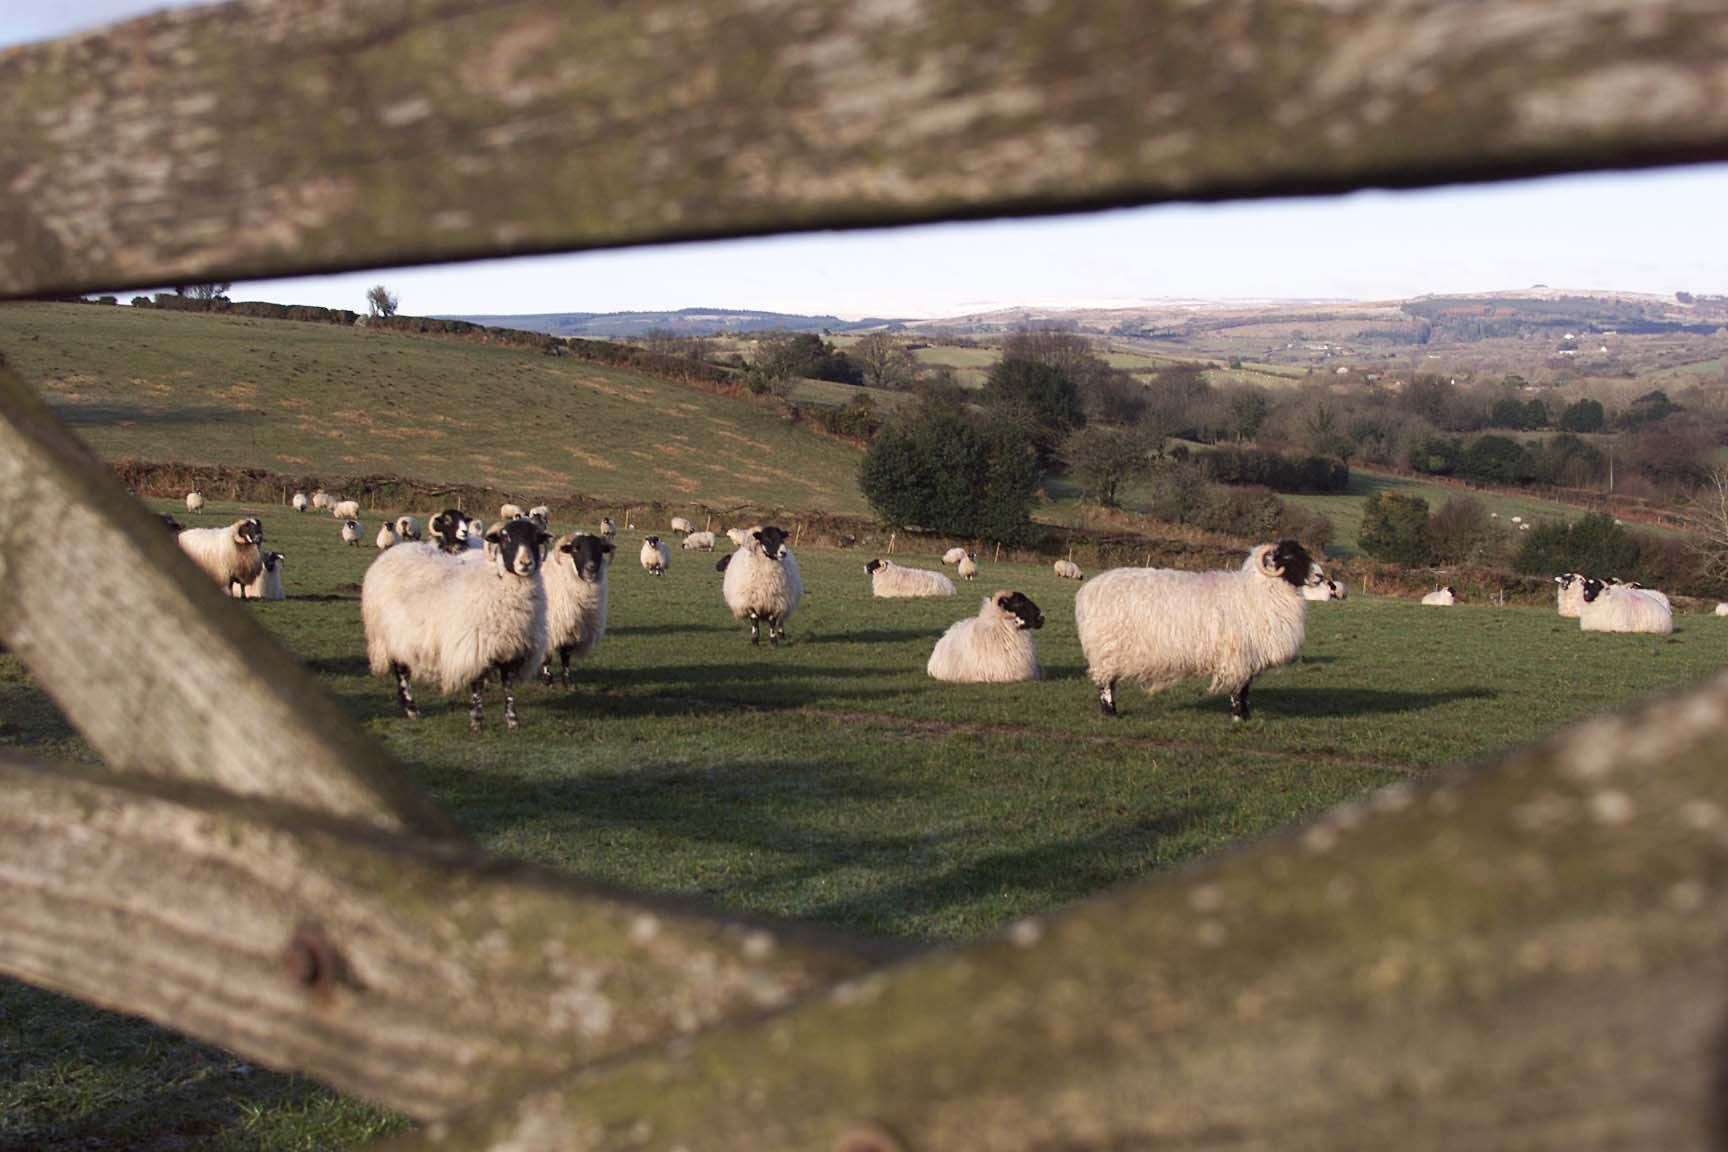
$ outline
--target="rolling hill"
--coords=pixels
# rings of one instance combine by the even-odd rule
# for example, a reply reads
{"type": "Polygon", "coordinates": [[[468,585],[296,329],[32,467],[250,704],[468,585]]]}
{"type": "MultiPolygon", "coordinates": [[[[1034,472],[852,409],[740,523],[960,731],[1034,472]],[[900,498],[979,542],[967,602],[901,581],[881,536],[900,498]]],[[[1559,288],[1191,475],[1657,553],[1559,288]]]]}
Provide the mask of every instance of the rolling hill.
{"type": "Polygon", "coordinates": [[[546,333],[550,335],[607,339],[638,337],[655,330],[679,336],[707,336],[734,333],[774,331],[804,332],[839,331],[857,327],[871,327],[896,322],[872,319],[850,322],[831,315],[806,315],[735,309],[694,307],[665,311],[632,311],[605,313],[572,312],[529,314],[469,315],[439,317],[546,333]]]}

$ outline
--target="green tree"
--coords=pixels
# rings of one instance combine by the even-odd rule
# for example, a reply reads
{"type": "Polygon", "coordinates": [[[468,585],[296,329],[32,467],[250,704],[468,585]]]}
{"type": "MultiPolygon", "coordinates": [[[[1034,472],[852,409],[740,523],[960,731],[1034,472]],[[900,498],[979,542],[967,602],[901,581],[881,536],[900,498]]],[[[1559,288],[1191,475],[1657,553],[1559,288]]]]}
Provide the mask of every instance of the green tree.
{"type": "Polygon", "coordinates": [[[1517,441],[1502,436],[1486,435],[1475,440],[1465,452],[1459,470],[1464,475],[1482,482],[1513,485],[1528,483],[1533,478],[1535,470],[1529,454],[1517,441]]]}
{"type": "Polygon", "coordinates": [[[984,398],[995,418],[1019,429],[1032,444],[1041,466],[1047,467],[1055,459],[1058,447],[1070,431],[1085,424],[1085,416],[1078,389],[1071,377],[1060,369],[1039,361],[1017,358],[1004,358],[993,366],[987,379],[984,398]]]}
{"type": "Polygon", "coordinates": [[[399,297],[382,284],[376,284],[366,292],[366,300],[371,315],[375,317],[393,317],[399,309],[399,297]]]}
{"type": "Polygon", "coordinates": [[[1364,503],[1359,541],[1364,551],[1377,558],[1409,566],[1427,565],[1432,560],[1432,546],[1429,537],[1429,514],[1427,502],[1420,498],[1382,490],[1371,494],[1364,503]]]}
{"type": "Polygon", "coordinates": [[[1146,436],[1138,430],[1104,425],[1091,425],[1071,433],[1061,446],[1060,454],[1070,473],[1082,486],[1085,498],[1107,507],[1116,507],[1121,485],[1143,474],[1150,465],[1153,455],[1146,436]]]}
{"type": "Polygon", "coordinates": [[[1638,568],[1640,548],[1637,540],[1610,516],[1602,513],[1590,513],[1570,523],[1556,521],[1539,524],[1524,536],[1513,566],[1520,573],[1535,575],[1580,572],[1602,578],[1618,577],[1629,578],[1638,568]]]}
{"type": "Polygon", "coordinates": [[[859,484],[865,496],[882,520],[895,528],[913,526],[951,534],[1014,541],[1026,535],[1040,474],[1031,445],[1015,429],[1000,424],[982,425],[953,408],[929,406],[884,428],[875,438],[860,465],[859,484]]]}
{"type": "Polygon", "coordinates": [[[1228,420],[1231,431],[1237,441],[1252,440],[1258,435],[1271,411],[1271,402],[1263,392],[1256,388],[1247,388],[1233,394],[1228,403],[1228,420]]]}
{"type": "Polygon", "coordinates": [[[1428,536],[1433,558],[1441,563],[1451,564],[1481,562],[1485,559],[1494,538],[1491,517],[1482,503],[1472,496],[1460,495],[1451,498],[1430,518],[1428,536]]]}
{"type": "Polygon", "coordinates": [[[917,375],[918,366],[914,356],[895,337],[885,332],[873,332],[864,336],[852,346],[850,357],[861,367],[864,383],[871,387],[896,390],[908,388],[917,375]]]}
{"type": "Polygon", "coordinates": [[[1562,431],[1576,433],[1594,433],[1602,431],[1606,425],[1606,415],[1602,404],[1595,400],[1586,398],[1581,399],[1566,407],[1559,416],[1558,425],[1562,431]]]}

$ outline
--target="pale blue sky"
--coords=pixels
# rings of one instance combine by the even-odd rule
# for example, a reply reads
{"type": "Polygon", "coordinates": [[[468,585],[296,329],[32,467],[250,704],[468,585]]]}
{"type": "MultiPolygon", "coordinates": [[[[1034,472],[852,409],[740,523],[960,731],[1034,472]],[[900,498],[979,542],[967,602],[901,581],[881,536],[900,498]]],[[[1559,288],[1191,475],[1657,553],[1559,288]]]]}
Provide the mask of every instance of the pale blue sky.
{"type": "MultiPolygon", "coordinates": [[[[939,316],[1007,306],[1110,305],[1165,298],[1374,298],[1532,286],[1728,293],[1727,165],[1332,198],[1168,206],[1026,221],[1002,221],[711,243],[254,283],[235,286],[233,296],[361,308],[365,287],[382,280],[399,293],[405,311],[422,314],[629,310],[716,306],[842,315],[939,316]]],[[[158,0],[88,0],[58,5],[26,0],[0,0],[0,44],[55,35],[165,6],[158,0]]]]}

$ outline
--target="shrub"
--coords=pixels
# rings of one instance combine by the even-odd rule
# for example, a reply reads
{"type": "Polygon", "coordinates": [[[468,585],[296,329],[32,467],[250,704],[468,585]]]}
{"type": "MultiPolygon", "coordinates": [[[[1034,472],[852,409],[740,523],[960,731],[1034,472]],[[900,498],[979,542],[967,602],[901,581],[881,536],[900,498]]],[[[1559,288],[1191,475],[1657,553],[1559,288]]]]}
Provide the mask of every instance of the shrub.
{"type": "Polygon", "coordinates": [[[1569,433],[1563,433],[1545,441],[1531,453],[1534,478],[1541,482],[1564,487],[1585,487],[1599,482],[1606,475],[1606,458],[1601,452],[1577,436],[1569,433]]]}
{"type": "Polygon", "coordinates": [[[1267,542],[1288,537],[1297,538],[1316,552],[1322,552],[1331,539],[1331,522],[1325,517],[1288,504],[1270,491],[1234,488],[1212,488],[1202,506],[1195,525],[1211,531],[1267,542]]]}
{"type": "Polygon", "coordinates": [[[997,418],[1015,426],[1034,446],[1041,465],[1048,466],[1055,459],[1058,446],[1070,430],[1085,425],[1086,419],[1078,389],[1069,375],[1057,367],[1033,359],[1005,358],[993,366],[986,382],[985,401],[997,418]]]}
{"type": "Polygon", "coordinates": [[[1639,543],[1609,515],[1592,512],[1573,522],[1549,522],[1540,524],[1527,533],[1514,560],[1514,570],[1524,574],[1557,574],[1574,571],[1606,578],[1636,571],[1639,557],[1639,543]]]}
{"type": "Polygon", "coordinates": [[[1390,562],[1413,566],[1425,565],[1431,562],[1433,552],[1429,534],[1429,515],[1427,502],[1421,498],[1385,491],[1376,491],[1365,500],[1359,540],[1364,551],[1370,555],[1390,562]]]}
{"type": "Polygon", "coordinates": [[[1408,463],[1410,467],[1417,472],[1436,475],[1451,475],[1457,471],[1462,463],[1463,453],[1461,442],[1457,438],[1439,437],[1430,437],[1411,447],[1408,463]]]}
{"type": "Polygon", "coordinates": [[[1346,491],[1349,485],[1349,467],[1344,461],[1321,456],[1293,457],[1254,449],[1221,448],[1204,456],[1206,467],[1211,478],[1222,484],[1263,486],[1278,492],[1297,493],[1332,493],[1346,491]]]}
{"type": "Polygon", "coordinates": [[[1495,533],[1491,518],[1483,504],[1475,498],[1465,495],[1450,498],[1429,520],[1428,537],[1433,558],[1443,564],[1484,563],[1494,549],[1495,533]]]}
{"type": "Polygon", "coordinates": [[[889,425],[877,435],[860,466],[859,486],[881,519],[895,527],[917,526],[933,531],[1013,542],[1024,537],[1030,529],[1030,513],[1038,482],[1038,471],[1030,444],[1014,430],[1000,425],[983,426],[955,410],[932,408],[889,425]]]}
{"type": "Polygon", "coordinates": [[[820,409],[817,419],[821,427],[830,434],[860,441],[870,441],[881,428],[883,421],[876,405],[869,395],[861,393],[856,395],[844,406],[820,409]]]}
{"type": "Polygon", "coordinates": [[[1150,447],[1146,437],[1138,430],[1095,424],[1072,432],[1062,444],[1061,455],[1072,477],[1081,483],[1085,498],[1106,507],[1117,507],[1120,485],[1143,473],[1150,464],[1150,447]]]}
{"type": "Polygon", "coordinates": [[[1561,430],[1574,433],[1593,433],[1602,431],[1606,425],[1605,411],[1601,403],[1592,399],[1581,399],[1566,407],[1562,412],[1557,423],[1561,430]]]}
{"type": "Polygon", "coordinates": [[[1464,454],[1458,470],[1465,476],[1482,482],[1509,485],[1527,484],[1534,476],[1535,470],[1529,455],[1520,443],[1505,437],[1486,434],[1473,442],[1464,454]]]}
{"type": "Polygon", "coordinates": [[[1193,524],[1199,519],[1207,501],[1210,489],[1205,469],[1198,464],[1184,459],[1173,459],[1158,467],[1151,477],[1151,494],[1146,511],[1156,519],[1179,524],[1193,524]]]}

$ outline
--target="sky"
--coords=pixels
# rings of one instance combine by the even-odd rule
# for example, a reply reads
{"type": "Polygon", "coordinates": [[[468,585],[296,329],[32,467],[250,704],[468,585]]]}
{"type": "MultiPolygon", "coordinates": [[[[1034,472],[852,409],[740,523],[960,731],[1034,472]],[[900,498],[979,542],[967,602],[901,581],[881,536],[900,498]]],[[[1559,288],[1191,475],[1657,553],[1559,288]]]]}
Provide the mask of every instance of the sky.
{"type": "MultiPolygon", "coordinates": [[[[1418,295],[1547,286],[1651,292],[1728,292],[1728,164],[1333,197],[1154,207],[1032,220],[980,222],[679,245],[237,284],[232,297],[361,309],[366,288],[382,281],[399,295],[404,313],[431,315],[728,307],[855,317],[936,317],[1008,307],[1103,307],[1166,299],[1387,299],[1418,295]]],[[[0,45],[59,35],[165,6],[161,0],[81,0],[71,4],[0,0],[0,45]]]]}

